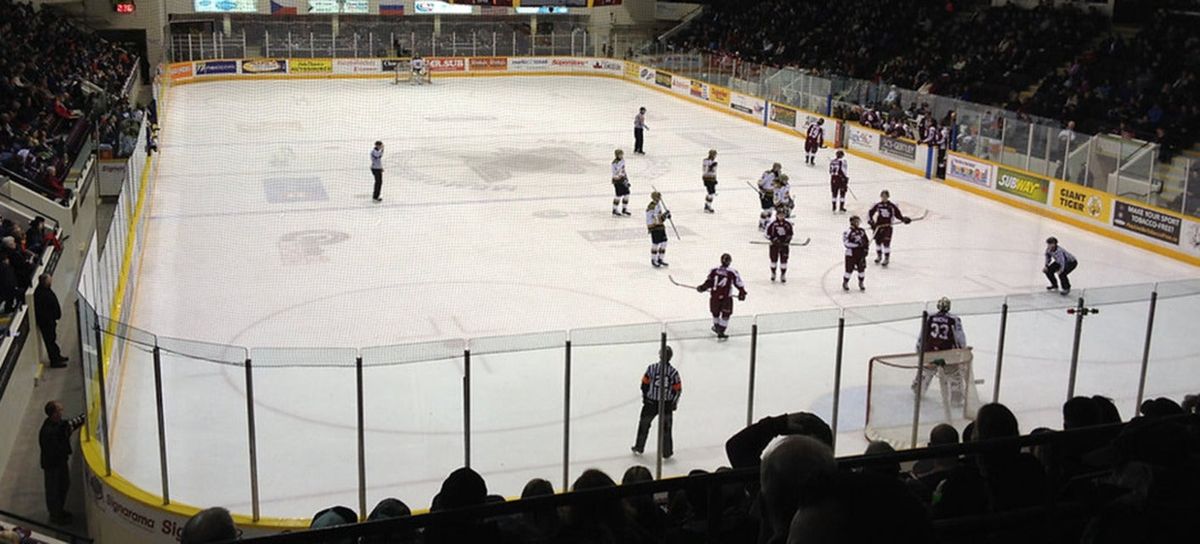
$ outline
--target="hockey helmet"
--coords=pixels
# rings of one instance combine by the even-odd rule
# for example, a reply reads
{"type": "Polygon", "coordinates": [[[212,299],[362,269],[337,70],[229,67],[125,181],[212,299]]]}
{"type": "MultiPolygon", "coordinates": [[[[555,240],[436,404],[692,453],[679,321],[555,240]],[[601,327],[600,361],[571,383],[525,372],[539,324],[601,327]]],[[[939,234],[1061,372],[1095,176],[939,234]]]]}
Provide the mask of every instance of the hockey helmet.
{"type": "Polygon", "coordinates": [[[657,201],[661,199],[661,193],[657,191],[654,191],[651,193],[651,197],[653,201],[657,201]]]}
{"type": "Polygon", "coordinates": [[[817,124],[819,125],[823,125],[824,123],[824,118],[818,118],[817,120],[817,124]]]}
{"type": "Polygon", "coordinates": [[[673,355],[673,349],[668,344],[662,348],[661,353],[662,360],[668,362],[672,359],[673,355]]]}
{"type": "Polygon", "coordinates": [[[1057,245],[1058,241],[1056,237],[1051,236],[1045,240],[1048,245],[1057,245]]]}
{"type": "Polygon", "coordinates": [[[782,167],[780,163],[776,162],[772,164],[772,166],[771,170],[776,172],[780,171],[782,167]]]}
{"type": "Polygon", "coordinates": [[[849,219],[851,225],[856,226],[860,223],[861,219],[858,215],[852,215],[849,219]]]}
{"type": "Polygon", "coordinates": [[[717,154],[717,150],[713,149],[710,149],[708,152],[709,157],[711,158],[716,156],[717,154]]]}
{"type": "Polygon", "coordinates": [[[732,258],[730,254],[726,253],[721,255],[720,261],[723,266],[729,266],[732,262],[732,258]]]}
{"type": "Polygon", "coordinates": [[[889,191],[885,189],[886,190],[882,190],[880,194],[881,198],[886,199],[890,197],[890,193],[889,191]]]}
{"type": "Polygon", "coordinates": [[[837,158],[841,158],[844,157],[844,151],[842,150],[837,150],[835,154],[837,158]]]}
{"type": "Polygon", "coordinates": [[[941,297],[937,302],[936,306],[939,312],[949,312],[951,307],[951,302],[949,298],[945,297],[941,297]]]}
{"type": "Polygon", "coordinates": [[[624,155],[622,154],[624,153],[622,149],[617,149],[613,152],[616,158],[620,158],[624,155]]]}
{"type": "Polygon", "coordinates": [[[775,180],[777,184],[787,184],[790,178],[785,174],[782,174],[775,180]]]}

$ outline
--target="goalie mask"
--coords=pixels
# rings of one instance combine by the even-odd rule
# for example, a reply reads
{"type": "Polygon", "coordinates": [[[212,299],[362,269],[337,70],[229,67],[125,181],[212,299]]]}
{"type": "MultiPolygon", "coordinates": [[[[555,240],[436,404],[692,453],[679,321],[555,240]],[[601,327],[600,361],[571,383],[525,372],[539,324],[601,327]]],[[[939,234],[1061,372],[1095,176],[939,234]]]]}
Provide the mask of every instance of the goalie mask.
{"type": "Polygon", "coordinates": [[[939,312],[949,312],[951,308],[951,301],[946,297],[941,297],[937,302],[936,306],[939,312]]]}

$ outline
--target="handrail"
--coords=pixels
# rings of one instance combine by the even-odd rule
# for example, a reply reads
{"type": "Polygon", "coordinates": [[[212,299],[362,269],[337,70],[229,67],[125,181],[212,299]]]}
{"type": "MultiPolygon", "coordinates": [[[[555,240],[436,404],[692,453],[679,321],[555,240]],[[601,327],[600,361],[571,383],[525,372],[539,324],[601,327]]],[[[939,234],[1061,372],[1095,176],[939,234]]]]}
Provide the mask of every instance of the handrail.
{"type": "Polygon", "coordinates": [[[74,532],[50,526],[4,510],[0,510],[0,518],[12,519],[36,529],[37,532],[54,536],[57,538],[63,535],[67,536],[72,544],[89,544],[95,541],[91,538],[74,532]]]}
{"type": "MultiPolygon", "coordinates": [[[[757,483],[760,475],[758,467],[754,467],[598,489],[563,493],[410,516],[321,529],[294,532],[220,543],[285,544],[335,541],[339,539],[404,532],[423,527],[442,526],[538,510],[544,510],[583,503],[615,500],[674,491],[704,489],[709,492],[724,485],[757,483]]],[[[994,451],[1117,435],[1129,423],[1117,423],[1070,430],[915,449],[879,455],[857,455],[837,459],[839,471],[925,459],[985,453],[994,451]]],[[[1061,503],[1042,506],[1000,514],[1020,521],[1041,511],[1065,511],[1077,515],[1082,505],[1075,503],[1061,503]]],[[[995,515],[975,518],[947,520],[942,524],[947,531],[961,531],[982,524],[994,523],[995,515]]],[[[1161,422],[1197,419],[1197,415],[1178,415],[1155,419],[1161,422]]]]}
{"type": "Polygon", "coordinates": [[[47,217],[37,210],[17,200],[4,192],[0,191],[0,199],[3,205],[15,208],[19,208],[33,217],[41,217],[51,226],[57,228],[59,225],[58,221],[51,217],[47,217]]]}
{"type": "Polygon", "coordinates": [[[63,206],[54,193],[49,189],[5,167],[0,166],[0,178],[9,182],[18,184],[56,204],[63,206]]]}

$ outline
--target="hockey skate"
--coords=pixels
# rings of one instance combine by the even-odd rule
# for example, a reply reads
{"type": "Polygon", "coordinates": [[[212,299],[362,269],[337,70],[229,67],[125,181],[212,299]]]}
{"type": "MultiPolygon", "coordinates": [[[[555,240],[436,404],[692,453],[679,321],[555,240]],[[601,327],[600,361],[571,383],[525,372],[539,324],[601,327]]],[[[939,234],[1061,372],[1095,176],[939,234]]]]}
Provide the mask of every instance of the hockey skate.
{"type": "Polygon", "coordinates": [[[651,263],[654,268],[658,268],[662,265],[656,260],[653,259],[652,258],[651,263]]]}
{"type": "Polygon", "coordinates": [[[634,455],[638,455],[639,456],[643,454],[643,450],[638,448],[635,444],[635,446],[631,447],[631,451],[634,455]]]}
{"type": "Polygon", "coordinates": [[[785,274],[780,276],[780,282],[783,283],[787,283],[786,276],[785,274]]]}
{"type": "Polygon", "coordinates": [[[655,266],[665,267],[669,267],[669,263],[665,262],[667,261],[659,260],[657,265],[655,266]]]}
{"type": "Polygon", "coordinates": [[[844,280],[842,284],[842,289],[847,292],[850,290],[848,282],[850,281],[848,280],[844,280]]]}
{"type": "Polygon", "coordinates": [[[1066,288],[1065,288],[1060,291],[1061,295],[1066,296],[1070,294],[1071,290],[1072,289],[1066,288]]]}
{"type": "Polygon", "coordinates": [[[776,281],[776,276],[773,272],[770,278],[771,283],[776,281]]]}
{"type": "Polygon", "coordinates": [[[621,217],[621,215],[617,210],[613,210],[611,214],[615,217],[621,217]]]}
{"type": "Polygon", "coordinates": [[[880,264],[882,259],[882,257],[881,255],[877,255],[876,259],[874,261],[875,264],[880,264]]]}
{"type": "Polygon", "coordinates": [[[632,214],[626,209],[622,209],[620,213],[624,216],[629,216],[632,214]]]}
{"type": "Polygon", "coordinates": [[[881,264],[882,267],[886,267],[889,265],[890,259],[890,254],[889,256],[885,256],[881,264]]]}
{"type": "Polygon", "coordinates": [[[865,291],[865,284],[863,279],[859,279],[858,284],[860,291],[865,291]]]}
{"type": "Polygon", "coordinates": [[[1056,285],[1049,285],[1051,286],[1047,286],[1046,289],[1048,291],[1055,291],[1059,290],[1059,287],[1056,285]]]}

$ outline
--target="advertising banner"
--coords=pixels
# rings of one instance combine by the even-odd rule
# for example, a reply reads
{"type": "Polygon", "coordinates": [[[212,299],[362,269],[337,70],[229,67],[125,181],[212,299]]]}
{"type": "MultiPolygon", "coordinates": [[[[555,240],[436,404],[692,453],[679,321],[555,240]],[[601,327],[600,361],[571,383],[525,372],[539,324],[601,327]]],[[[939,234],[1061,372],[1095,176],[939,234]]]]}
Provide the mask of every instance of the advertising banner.
{"type": "Polygon", "coordinates": [[[333,73],[333,61],[330,59],[290,59],[290,73],[333,73]]]}
{"type": "Polygon", "coordinates": [[[220,60],[218,61],[201,61],[195,63],[195,75],[200,76],[230,74],[236,74],[238,71],[238,62],[230,60],[228,61],[220,60]]]}
{"type": "MultiPolygon", "coordinates": [[[[332,65],[333,73],[338,74],[383,73],[381,61],[377,59],[334,59],[332,65]]],[[[392,63],[388,71],[394,71],[396,60],[391,60],[392,63]]],[[[388,63],[388,60],[383,61],[388,63]]]]}
{"type": "Polygon", "coordinates": [[[550,58],[550,66],[552,71],[583,71],[589,67],[589,61],[584,59],[568,58],[550,58]]]}
{"type": "Polygon", "coordinates": [[[243,74],[282,74],[287,72],[288,64],[288,59],[275,59],[265,58],[263,59],[251,59],[243,60],[241,64],[241,70],[243,74]]]}
{"type": "Polygon", "coordinates": [[[638,64],[631,62],[625,62],[624,74],[627,79],[635,80],[639,79],[639,71],[645,69],[638,64]]]}
{"type": "Polygon", "coordinates": [[[1180,243],[1182,227],[1182,219],[1173,215],[1161,212],[1121,200],[1116,200],[1114,210],[1113,225],[1117,227],[1149,237],[1177,245],[1180,243]]]}
{"type": "Polygon", "coordinates": [[[915,162],[916,158],[916,144],[911,142],[906,141],[886,136],[882,136],[879,140],[879,151],[881,154],[900,159],[910,163],[915,162]]]}
{"type": "Polygon", "coordinates": [[[605,60],[601,59],[592,61],[590,66],[593,71],[599,71],[611,73],[619,75],[625,71],[625,64],[620,61],[605,60]]]}
{"type": "Polygon", "coordinates": [[[690,79],[677,76],[672,76],[672,85],[671,83],[672,90],[678,93],[686,95],[690,93],[691,83],[690,79]]]}
{"type": "Polygon", "coordinates": [[[659,72],[655,71],[655,83],[660,86],[667,88],[671,88],[672,82],[672,78],[671,74],[663,72],[659,72]]]}
{"type": "Polygon", "coordinates": [[[508,59],[505,57],[472,57],[468,59],[469,71],[506,71],[508,67],[508,59]]]}
{"type": "Polygon", "coordinates": [[[402,59],[390,58],[392,59],[381,59],[381,70],[386,73],[392,73],[398,69],[406,70],[410,69],[410,60],[402,59]]]}
{"type": "Polygon", "coordinates": [[[510,58],[508,61],[509,71],[523,71],[527,72],[542,71],[547,71],[549,67],[549,59],[545,58],[510,58]]]}
{"type": "Polygon", "coordinates": [[[846,124],[847,134],[847,146],[853,149],[866,152],[873,153],[877,151],[877,145],[878,135],[875,133],[850,124],[846,124]]]}
{"type": "Polygon", "coordinates": [[[1045,178],[1029,175],[1002,167],[998,167],[996,188],[1000,191],[1044,204],[1048,202],[1050,181],[1045,178]]]}
{"type": "Polygon", "coordinates": [[[1186,231],[1183,240],[1181,240],[1181,246],[1192,255],[1200,257],[1200,220],[1190,220],[1186,222],[1186,231]]]}
{"type": "Polygon", "coordinates": [[[643,67],[640,70],[638,77],[644,83],[648,84],[652,84],[656,82],[657,78],[657,73],[655,69],[643,67]]]}
{"type": "Polygon", "coordinates": [[[190,79],[193,77],[193,66],[190,62],[188,63],[174,64],[170,65],[168,71],[170,79],[174,82],[190,79]]]}
{"type": "Polygon", "coordinates": [[[193,5],[194,11],[200,13],[209,12],[228,13],[232,12],[243,13],[253,13],[257,12],[257,0],[194,0],[193,5]]]}
{"type": "Polygon", "coordinates": [[[709,100],[726,106],[730,106],[730,91],[723,87],[706,85],[709,91],[709,100]]]}
{"type": "Polygon", "coordinates": [[[1106,193],[1085,187],[1064,182],[1057,182],[1054,187],[1054,194],[1051,202],[1054,207],[1078,215],[1104,223],[1108,223],[1111,197],[1106,193]]]}
{"type": "Polygon", "coordinates": [[[770,121],[792,128],[796,128],[796,123],[797,113],[795,109],[789,108],[771,102],[770,107],[770,121]]]}
{"type": "Polygon", "coordinates": [[[973,160],[954,154],[946,154],[946,178],[987,188],[992,188],[995,175],[994,167],[990,164],[973,160]]]}
{"type": "Polygon", "coordinates": [[[465,59],[453,57],[429,57],[426,60],[430,72],[461,72],[466,70],[466,64],[465,59]]]}
{"type": "Polygon", "coordinates": [[[709,100],[708,85],[698,81],[692,81],[690,91],[691,96],[702,99],[709,100]]]}
{"type": "Polygon", "coordinates": [[[765,106],[763,101],[753,97],[732,91],[730,101],[730,107],[739,112],[755,116],[761,121],[761,117],[765,106]]]}

